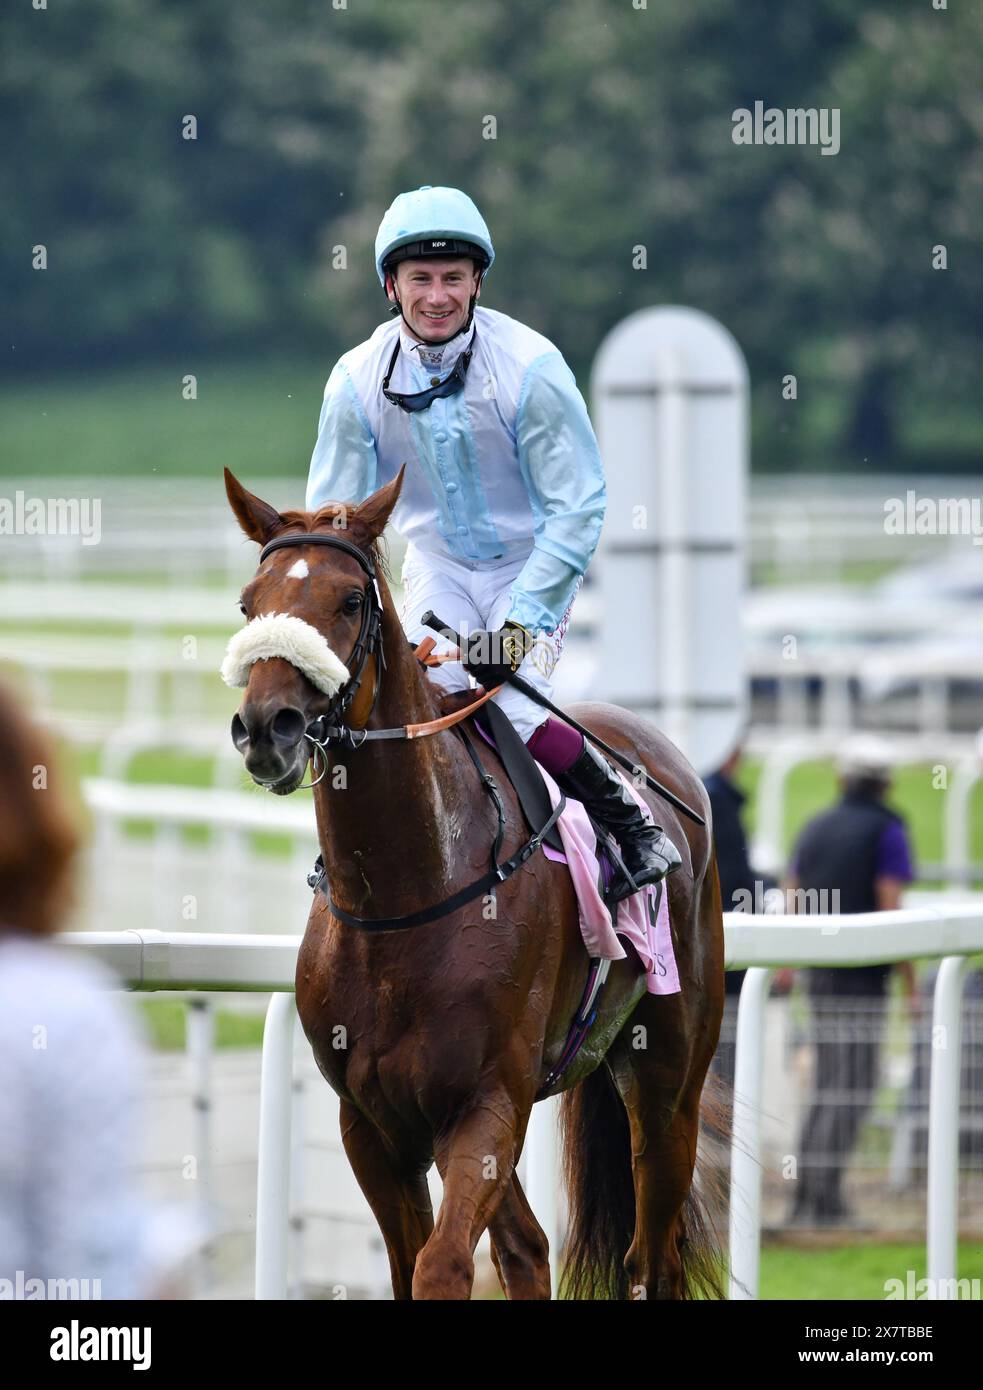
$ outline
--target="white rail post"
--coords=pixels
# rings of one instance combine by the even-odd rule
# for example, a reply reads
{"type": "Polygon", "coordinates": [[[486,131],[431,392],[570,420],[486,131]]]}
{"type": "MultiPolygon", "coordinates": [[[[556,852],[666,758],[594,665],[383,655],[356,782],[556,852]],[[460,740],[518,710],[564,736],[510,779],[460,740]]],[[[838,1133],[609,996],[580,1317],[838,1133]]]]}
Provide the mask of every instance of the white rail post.
{"type": "Polygon", "coordinates": [[[739,600],[745,586],[744,521],[748,449],[748,372],[742,352],[730,332],[700,310],[665,306],[635,311],[615,327],[600,346],[591,376],[595,423],[606,470],[607,504],[605,523],[593,565],[605,618],[599,629],[594,699],[610,699],[659,724],[701,771],[718,767],[737,743],[747,710],[739,600]]]}
{"type": "Polygon", "coordinates": [[[558,1297],[560,1224],[559,1215],[560,1182],[559,1171],[559,1150],[557,1135],[559,1097],[551,1097],[534,1105],[528,1124],[524,1146],[525,1170],[524,1186],[529,1204],[548,1241],[551,1282],[554,1298],[558,1297]]]}
{"type": "Polygon", "coordinates": [[[954,890],[973,890],[969,875],[971,863],[971,805],[974,788],[983,771],[979,759],[973,756],[961,759],[955,769],[945,800],[945,862],[947,887],[954,890]]]}
{"type": "Polygon", "coordinates": [[[962,1018],[962,996],[968,957],[950,956],[942,959],[936,979],[933,1006],[929,1112],[927,1236],[927,1258],[930,1298],[947,1297],[957,1273],[957,1225],[959,1160],[962,1018]]]}
{"type": "Polygon", "coordinates": [[[758,822],[754,838],[753,863],[764,870],[779,874],[786,862],[783,839],[788,780],[793,770],[801,764],[814,758],[816,753],[797,742],[785,744],[779,743],[765,754],[757,792],[758,822]]]}
{"type": "Polygon", "coordinates": [[[292,1281],[288,1281],[287,1297],[303,1299],[305,1279],[306,1220],[304,1214],[307,1104],[306,1083],[303,1074],[294,1074],[291,1079],[291,1164],[289,1177],[291,1196],[288,1214],[291,1253],[287,1265],[292,1269],[292,1281]]]}
{"type": "Polygon", "coordinates": [[[752,967],[747,971],[739,997],[736,1037],[733,1127],[731,1157],[730,1234],[731,1265],[729,1295],[735,1301],[756,1299],[758,1295],[760,1249],[762,1112],[761,1108],[764,1054],[765,1010],[773,969],[766,967],[752,967]]]}
{"type": "Polygon", "coordinates": [[[211,999],[207,996],[191,998],[188,1005],[186,1025],[186,1050],[191,1082],[197,1164],[199,1201],[209,1216],[213,1197],[211,1163],[212,1066],[215,1034],[215,1017],[211,999]]]}
{"type": "Polygon", "coordinates": [[[266,1017],[262,1051],[257,1185],[255,1297],[259,1300],[285,1300],[287,1293],[287,1260],[289,1232],[293,1034],[297,1015],[294,995],[290,993],[272,993],[266,1017]]]}

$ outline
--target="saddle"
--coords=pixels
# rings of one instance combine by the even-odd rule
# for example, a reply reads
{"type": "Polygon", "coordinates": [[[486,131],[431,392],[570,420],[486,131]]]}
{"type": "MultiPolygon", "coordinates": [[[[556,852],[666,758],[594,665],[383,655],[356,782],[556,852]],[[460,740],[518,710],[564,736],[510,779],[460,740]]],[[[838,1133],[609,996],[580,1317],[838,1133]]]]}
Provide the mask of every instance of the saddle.
{"type": "MultiPolygon", "coordinates": [[[[550,814],[551,802],[540,767],[506,714],[491,700],[481,707],[472,718],[479,732],[497,751],[506,773],[516,792],[524,818],[530,830],[534,831],[544,824],[550,814]]],[[[617,874],[625,869],[617,842],[604,826],[588,813],[588,819],[595,835],[601,877],[597,887],[602,900],[614,918],[618,905],[613,899],[612,888],[617,874]]],[[[474,691],[452,692],[440,702],[442,713],[449,713],[474,700],[474,691]]],[[[543,842],[563,854],[562,838],[555,824],[543,837],[543,842]]]]}
{"type": "MultiPolygon", "coordinates": [[[[540,768],[509,718],[492,700],[477,710],[473,718],[480,731],[495,748],[517,795],[525,821],[532,832],[548,821],[553,808],[540,768]]],[[[543,842],[558,852],[563,853],[563,845],[558,828],[554,823],[543,837],[543,842]]]]}
{"type": "MultiPolygon", "coordinates": [[[[473,719],[478,731],[494,747],[515,790],[525,819],[530,829],[542,826],[553,808],[541,769],[507,715],[493,702],[488,702],[475,712],[473,719]]],[[[563,1076],[582,1048],[593,1026],[611,963],[608,959],[589,958],[585,986],[578,1006],[570,1024],[562,1052],[537,1091],[536,1100],[553,1093],[563,1076]]],[[[597,885],[603,902],[616,922],[617,903],[611,901],[610,890],[614,875],[613,860],[622,867],[616,842],[592,817],[588,816],[596,838],[601,880],[597,885]]],[[[542,837],[544,843],[563,853],[563,844],[555,823],[542,837]]],[[[473,698],[473,692],[467,692],[468,698],[473,698]]]]}

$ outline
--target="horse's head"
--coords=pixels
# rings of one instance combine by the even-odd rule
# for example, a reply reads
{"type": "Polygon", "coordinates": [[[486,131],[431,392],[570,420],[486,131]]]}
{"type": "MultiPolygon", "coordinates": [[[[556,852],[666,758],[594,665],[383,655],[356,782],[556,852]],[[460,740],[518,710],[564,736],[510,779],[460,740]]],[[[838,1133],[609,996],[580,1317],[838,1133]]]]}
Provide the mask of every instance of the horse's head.
{"type": "Polygon", "coordinates": [[[377,544],[399,495],[404,471],[358,506],[332,502],[316,512],[279,511],[250,493],[225,469],[228,500],[244,533],[262,547],[259,570],[239,596],[247,625],[233,637],[221,672],[228,685],[245,686],[244,698],[232,722],[231,735],[254,781],[280,794],[292,792],[302,783],[312,746],[304,734],[317,718],[347,710],[355,685],[374,659],[368,650],[381,607],[374,576],[380,560],[377,544]]]}

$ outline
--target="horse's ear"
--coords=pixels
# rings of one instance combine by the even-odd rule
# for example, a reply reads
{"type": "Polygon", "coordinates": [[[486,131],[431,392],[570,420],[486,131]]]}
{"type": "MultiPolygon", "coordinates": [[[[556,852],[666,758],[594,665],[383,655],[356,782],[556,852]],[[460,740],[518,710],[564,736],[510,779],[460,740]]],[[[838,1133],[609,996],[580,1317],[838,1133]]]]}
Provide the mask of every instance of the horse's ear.
{"type": "Polygon", "coordinates": [[[352,523],[356,523],[365,528],[368,539],[374,540],[382,534],[400,494],[406,465],[404,464],[393,481],[379,489],[358,506],[352,517],[352,523]]]}
{"type": "Polygon", "coordinates": [[[271,506],[251,493],[242,486],[229,469],[225,467],[224,472],[226,491],[230,505],[242,529],[249,538],[262,545],[284,524],[282,516],[271,506]]]}

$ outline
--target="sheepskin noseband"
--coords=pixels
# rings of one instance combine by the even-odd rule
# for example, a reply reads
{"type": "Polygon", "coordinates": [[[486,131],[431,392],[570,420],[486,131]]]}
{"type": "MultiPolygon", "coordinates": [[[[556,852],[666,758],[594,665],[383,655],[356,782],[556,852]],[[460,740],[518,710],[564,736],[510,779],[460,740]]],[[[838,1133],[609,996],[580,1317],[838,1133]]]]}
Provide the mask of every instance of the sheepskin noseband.
{"type": "Polygon", "coordinates": [[[331,698],[349,681],[349,671],[329,646],[324,636],[312,626],[296,616],[285,614],[266,614],[252,620],[231,638],[221,669],[222,678],[230,687],[243,687],[248,683],[251,667],[255,662],[272,658],[283,658],[300,670],[315,687],[331,698]]]}

